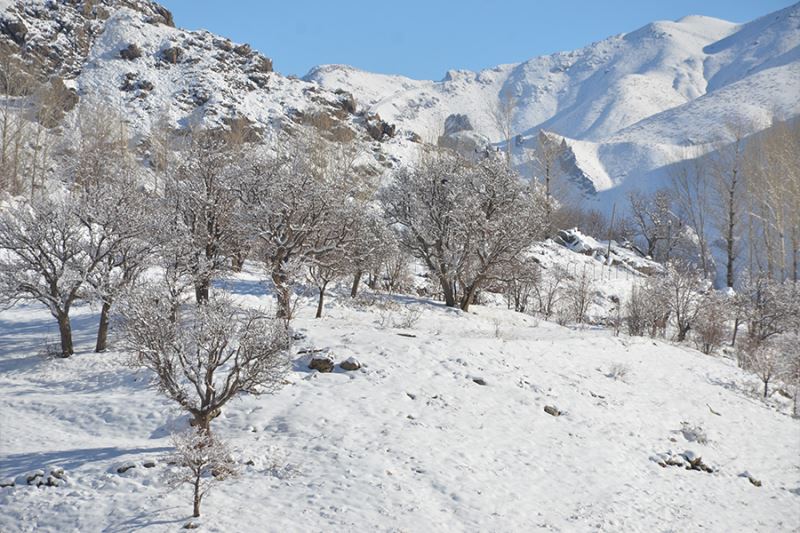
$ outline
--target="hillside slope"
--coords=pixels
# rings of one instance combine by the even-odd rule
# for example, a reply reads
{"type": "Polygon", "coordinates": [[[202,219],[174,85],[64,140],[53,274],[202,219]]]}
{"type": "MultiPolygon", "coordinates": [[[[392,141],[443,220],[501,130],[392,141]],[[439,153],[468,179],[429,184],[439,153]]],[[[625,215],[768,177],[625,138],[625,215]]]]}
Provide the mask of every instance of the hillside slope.
{"type": "Polygon", "coordinates": [[[524,147],[533,148],[537,132],[543,128],[565,138],[576,166],[566,169],[576,179],[584,177],[591,181],[594,193],[609,191],[601,203],[615,196],[614,188],[631,179],[646,189],[664,179],[663,167],[687,157],[685,147],[692,146],[701,153],[730,137],[725,124],[742,124],[746,134],[768,127],[773,119],[783,120],[800,115],[800,3],[745,24],[739,25],[708,17],[690,16],[675,22],[655,22],[629,33],[611,37],[572,52],[564,52],[477,72],[451,71],[439,82],[422,82],[357,71],[347,66],[322,66],[314,69],[304,78],[329,88],[340,88],[367,95],[371,108],[389,121],[417,132],[425,139],[435,141],[442,132],[445,118],[452,114],[466,114],[474,128],[497,144],[504,141],[497,113],[510,103],[513,108],[513,131],[524,137],[513,145],[519,164],[525,160],[524,147]]]}
{"type": "MultiPolygon", "coordinates": [[[[800,472],[797,461],[798,421],[758,398],[757,383],[728,360],[645,338],[613,337],[609,331],[566,328],[501,309],[479,306],[469,315],[426,300],[400,299],[418,312],[417,321],[408,320],[407,310],[351,305],[347,297],[333,299],[323,320],[313,320],[313,301],[302,304],[295,327],[306,336],[298,342],[287,384],[274,396],[244,397],[226,407],[213,428],[232,443],[243,470],[240,478],[224,482],[204,501],[203,531],[363,530],[648,531],[792,531],[800,522],[800,472]],[[359,371],[322,374],[307,370],[307,358],[298,349],[324,349],[338,361],[354,356],[364,365],[359,371]],[[710,473],[658,465],[659,454],[693,452],[714,470],[710,473]],[[563,412],[556,418],[543,411],[548,404],[563,412]],[[747,472],[763,484],[758,488],[741,475],[747,472]]],[[[188,421],[145,385],[149,375],[127,367],[122,353],[90,354],[96,315],[90,307],[77,307],[74,320],[78,353],[68,360],[41,360],[34,354],[53,328],[45,310],[23,306],[0,314],[0,450],[0,481],[16,478],[18,487],[0,488],[0,528],[4,531],[126,531],[141,527],[151,531],[173,531],[185,523],[191,510],[188,489],[169,489],[168,431],[185,427],[188,421]],[[65,486],[30,488],[24,481],[38,469],[48,470],[64,468],[65,486]]],[[[251,269],[224,284],[246,305],[271,306],[257,270],[251,269]]]]}

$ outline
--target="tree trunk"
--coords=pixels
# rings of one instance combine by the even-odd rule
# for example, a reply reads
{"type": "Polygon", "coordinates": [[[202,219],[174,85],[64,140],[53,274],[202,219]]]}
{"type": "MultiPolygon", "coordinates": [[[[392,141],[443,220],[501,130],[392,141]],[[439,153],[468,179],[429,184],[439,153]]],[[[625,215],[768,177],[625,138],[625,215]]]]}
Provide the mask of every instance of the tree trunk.
{"type": "Polygon", "coordinates": [[[764,380],[764,398],[766,399],[768,396],[768,386],[769,380],[767,379],[768,380],[764,380]]]}
{"type": "Polygon", "coordinates": [[[110,317],[111,301],[104,301],[101,308],[100,317],[97,335],[95,352],[99,353],[107,350],[107,341],[110,317]]]}
{"type": "Polygon", "coordinates": [[[443,276],[439,276],[446,307],[455,307],[456,303],[455,296],[455,292],[452,283],[447,279],[443,276]]]}
{"type": "Polygon", "coordinates": [[[275,317],[287,320],[291,319],[291,291],[287,283],[286,275],[281,272],[273,271],[271,276],[275,289],[278,307],[275,317]]]}
{"type": "Polygon", "coordinates": [[[460,307],[462,311],[467,312],[469,311],[469,308],[473,300],[478,287],[478,283],[474,282],[466,289],[464,295],[462,296],[461,303],[460,307]]]}
{"type": "Polygon", "coordinates": [[[731,344],[730,345],[731,347],[735,347],[735,344],[739,327],[740,325],[740,318],[737,316],[734,321],[731,344]]]}
{"type": "Polygon", "coordinates": [[[231,258],[231,267],[233,271],[238,273],[242,271],[245,260],[245,256],[246,256],[245,252],[238,252],[233,254],[231,258]]]}
{"type": "Polygon", "coordinates": [[[361,279],[363,272],[360,270],[355,273],[351,290],[351,298],[356,298],[361,279]]]}
{"type": "Polygon", "coordinates": [[[193,517],[200,517],[200,507],[202,496],[200,493],[200,486],[201,478],[199,474],[195,476],[194,487],[193,510],[193,517]]]}
{"type": "Polygon", "coordinates": [[[71,323],[68,314],[62,314],[57,317],[59,327],[61,348],[61,357],[66,358],[74,354],[71,327],[71,323]]]}
{"type": "Polygon", "coordinates": [[[209,280],[201,280],[195,283],[195,290],[196,302],[199,304],[204,304],[208,302],[209,296],[209,290],[210,284],[209,280]]]}
{"type": "Polygon", "coordinates": [[[325,282],[319,289],[319,295],[318,304],[316,312],[315,318],[321,318],[322,316],[324,302],[324,298],[327,282],[325,282]]]}

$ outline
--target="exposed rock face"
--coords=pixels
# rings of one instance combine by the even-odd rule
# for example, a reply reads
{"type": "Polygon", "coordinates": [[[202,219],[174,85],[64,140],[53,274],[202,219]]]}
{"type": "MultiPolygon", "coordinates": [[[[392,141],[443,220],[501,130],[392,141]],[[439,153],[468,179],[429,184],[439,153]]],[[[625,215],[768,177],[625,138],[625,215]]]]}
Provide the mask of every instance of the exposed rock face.
{"type": "Polygon", "coordinates": [[[171,64],[176,64],[181,61],[184,55],[183,49],[179,47],[171,47],[163,50],[161,54],[162,58],[167,62],[171,64]]]}
{"type": "Polygon", "coordinates": [[[444,129],[444,137],[461,131],[470,131],[474,129],[467,115],[463,114],[450,114],[445,120],[444,129]]]}
{"type": "Polygon", "coordinates": [[[385,138],[395,137],[396,129],[395,125],[387,123],[381,119],[380,115],[376,114],[374,115],[367,115],[365,124],[367,131],[372,138],[378,141],[382,141],[385,138]]]}
{"type": "Polygon", "coordinates": [[[455,151],[463,156],[471,159],[476,157],[481,158],[486,156],[491,149],[491,144],[488,138],[478,132],[466,130],[462,130],[451,134],[439,137],[438,144],[441,147],[450,149],[455,151]]]}
{"type": "Polygon", "coordinates": [[[142,52],[138,45],[131,43],[127,47],[120,50],[120,58],[131,61],[136,59],[142,56],[142,52]]]}
{"type": "Polygon", "coordinates": [[[28,31],[26,26],[21,20],[0,20],[0,31],[11,38],[16,43],[20,46],[24,44],[26,36],[28,31]]]}

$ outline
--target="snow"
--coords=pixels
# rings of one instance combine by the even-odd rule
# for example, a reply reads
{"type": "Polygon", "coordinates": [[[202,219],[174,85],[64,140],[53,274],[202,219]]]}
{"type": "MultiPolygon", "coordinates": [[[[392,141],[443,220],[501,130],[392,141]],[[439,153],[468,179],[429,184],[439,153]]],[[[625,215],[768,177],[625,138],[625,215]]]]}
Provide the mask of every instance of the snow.
{"type": "MultiPolygon", "coordinates": [[[[377,144],[366,137],[356,115],[345,119],[368,145],[362,150],[383,168],[414,162],[421,146],[410,139],[436,144],[443,131],[445,119],[452,114],[466,114],[477,133],[500,145],[505,141],[496,112],[507,94],[514,96],[513,132],[525,138],[524,148],[532,148],[540,128],[567,142],[571,164],[566,170],[579,195],[592,202],[592,207],[608,213],[630,189],[653,190],[664,187],[672,164],[710,151],[729,134],[726,123],[744,123],[748,134],[767,127],[773,119],[787,119],[800,115],[800,93],[796,89],[800,75],[800,3],[741,25],[710,17],[688,16],[676,21],[656,21],[629,33],[612,36],[579,49],[534,58],[521,63],[500,65],[477,72],[451,69],[439,82],[366,72],[346,65],[322,65],[314,68],[301,80],[270,73],[253,81],[253,60],[218,47],[223,39],[204,31],[187,31],[148,22],[150,5],[131,3],[135,10],[120,4],[108,6],[109,20],[82,21],[77,10],[65,4],[57,12],[68,20],[37,19],[17,9],[27,26],[30,47],[57,45],[50,55],[66,57],[66,85],[76,88],[84,102],[98,101],[119,111],[128,121],[135,142],[148,135],[153,124],[176,126],[199,122],[216,127],[232,116],[246,117],[268,137],[303,113],[313,113],[337,100],[335,89],[353,93],[359,112],[375,113],[398,127],[397,137],[377,144]],[[90,24],[93,36],[87,53],[57,27],[90,24]],[[179,45],[186,54],[178,64],[167,64],[158,58],[161,50],[179,45]],[[153,90],[120,90],[128,73],[153,84],[153,90]],[[119,50],[131,43],[139,44],[144,54],[133,62],[119,59],[119,50]]],[[[514,159],[527,176],[528,154],[517,148],[514,159]]]]}
{"type": "MultiPolygon", "coordinates": [[[[330,298],[324,319],[313,320],[314,296],[305,300],[293,327],[305,336],[293,349],[325,349],[338,363],[354,357],[363,365],[358,371],[321,374],[306,369],[299,354],[283,388],[273,396],[243,397],[228,405],[212,425],[218,436],[229,441],[244,470],[239,478],[223,482],[204,500],[201,527],[209,531],[385,530],[618,531],[792,531],[800,524],[800,472],[796,467],[800,424],[775,403],[758,399],[758,383],[727,358],[705,356],[689,348],[644,338],[614,337],[608,330],[567,328],[499,308],[478,306],[466,314],[423,299],[396,297],[421,311],[421,318],[407,330],[383,326],[379,308],[351,305],[344,289],[330,298]],[[660,466],[651,457],[701,457],[712,473],[660,466]],[[609,377],[619,364],[628,369],[624,380],[609,377]],[[545,404],[563,412],[557,418],[544,412],[545,404]],[[747,479],[750,473],[764,484],[757,488],[747,479]]],[[[64,468],[64,487],[0,487],[0,531],[123,531],[145,528],[149,531],[174,531],[190,519],[189,490],[167,487],[170,430],[184,428],[188,420],[146,385],[147,374],[126,366],[124,353],[91,354],[97,310],[81,305],[73,311],[77,354],[70,359],[44,360],[36,356],[43,342],[58,337],[46,309],[21,305],[0,314],[0,480],[64,468]]],[[[272,307],[257,266],[249,263],[244,272],[222,283],[244,305],[272,307]]],[[[597,260],[552,244],[553,261],[597,260]]]]}
{"type": "MultiPolygon", "coordinates": [[[[744,124],[751,133],[767,127],[774,118],[783,120],[800,114],[800,95],[796,89],[800,75],[800,4],[796,4],[743,25],[708,17],[689,16],[676,21],[656,21],[635,31],[599,41],[578,50],[539,57],[518,64],[502,65],[478,72],[452,71],[441,81],[420,81],[369,73],[335,65],[317,67],[305,77],[327,88],[339,88],[368,96],[371,108],[385,119],[435,142],[443,127],[444,119],[452,113],[466,114],[477,131],[499,144],[505,141],[494,112],[507,93],[514,96],[513,131],[533,140],[539,128],[554,132],[565,139],[574,157],[575,167],[569,171],[577,181],[588,179],[596,196],[596,208],[610,212],[612,204],[631,188],[652,189],[663,187],[669,165],[687,158],[686,146],[696,146],[695,156],[711,150],[716,142],[727,139],[726,122],[744,124]]],[[[526,156],[517,153],[517,162],[523,164],[526,156]]]]}

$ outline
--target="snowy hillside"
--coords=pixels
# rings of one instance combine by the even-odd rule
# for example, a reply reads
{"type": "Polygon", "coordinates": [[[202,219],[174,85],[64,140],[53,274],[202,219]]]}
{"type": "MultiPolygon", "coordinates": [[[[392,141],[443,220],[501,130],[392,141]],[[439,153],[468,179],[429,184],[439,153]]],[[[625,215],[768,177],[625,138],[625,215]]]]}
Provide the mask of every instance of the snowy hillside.
{"type": "MultiPolygon", "coordinates": [[[[214,429],[230,440],[244,471],[238,479],[225,482],[205,500],[201,531],[417,530],[582,531],[716,531],[791,531],[800,523],[797,421],[757,398],[757,379],[739,370],[733,361],[646,338],[613,337],[607,330],[565,328],[521,314],[480,305],[469,315],[426,300],[401,298],[407,308],[348,304],[349,298],[334,298],[324,319],[313,320],[313,301],[302,306],[295,328],[305,336],[293,348],[293,369],[276,395],[240,398],[225,408],[214,429]],[[304,351],[322,349],[339,362],[354,356],[362,365],[360,371],[309,372],[304,351]],[[684,461],[688,452],[701,456],[711,473],[658,463],[684,461]],[[556,407],[561,416],[545,413],[545,406],[556,407]]],[[[0,481],[18,485],[0,489],[0,528],[4,531],[174,531],[188,520],[189,489],[168,489],[168,431],[186,426],[187,420],[145,384],[150,375],[127,367],[122,353],[90,354],[97,313],[87,305],[75,309],[74,322],[78,354],[67,360],[42,360],[36,355],[42,339],[53,335],[50,316],[41,308],[21,306],[0,315],[0,409],[4,414],[0,436],[0,481]],[[57,486],[36,488],[25,482],[39,470],[45,475],[61,470],[57,486]]],[[[246,305],[271,306],[256,266],[224,284],[246,305]]]]}
{"type": "Polygon", "coordinates": [[[659,21],[627,34],[615,36],[572,52],[564,52],[477,72],[449,71],[441,82],[423,82],[357,71],[349,67],[328,66],[315,68],[305,77],[326,87],[348,89],[357,94],[367,94],[373,110],[389,121],[418,133],[425,141],[442,135],[444,119],[452,114],[467,114],[473,127],[496,143],[504,140],[496,114],[510,95],[513,106],[513,131],[532,143],[539,128],[564,136],[577,164],[571,172],[589,177],[596,191],[607,191],[630,179],[649,189],[648,181],[663,179],[663,167],[686,157],[685,146],[697,146],[700,152],[710,149],[709,143],[727,139],[726,122],[745,125],[747,133],[767,127],[773,118],[784,119],[800,114],[800,4],[794,5],[741,26],[709,17],[689,16],[675,22],[659,21]]]}
{"type": "Polygon", "coordinates": [[[661,21],[577,49],[475,72],[450,70],[440,82],[365,72],[345,65],[325,65],[314,68],[300,81],[272,72],[271,61],[249,47],[203,31],[189,32],[173,27],[170,13],[149,0],[118,0],[79,7],[71,3],[4,0],[0,40],[42,63],[49,74],[59,74],[85,102],[100,101],[127,116],[135,139],[144,139],[155,124],[177,127],[195,123],[218,125],[243,117],[264,135],[296,123],[313,124],[337,138],[359,138],[384,166],[415,159],[420,141],[436,144],[450,115],[464,115],[473,130],[496,144],[503,141],[501,109],[511,106],[511,130],[521,138],[513,144],[518,163],[526,162],[525,148],[532,148],[541,128],[564,138],[570,150],[567,172],[593,200],[605,210],[619,193],[631,188],[653,188],[664,182],[666,166],[687,157],[687,146],[695,147],[694,156],[710,149],[712,143],[728,138],[726,123],[743,124],[748,134],[768,126],[773,118],[787,119],[800,113],[800,3],[742,25],[707,17],[688,16],[676,21],[661,21]],[[136,45],[137,54],[120,57],[130,45],[136,45]]]}

